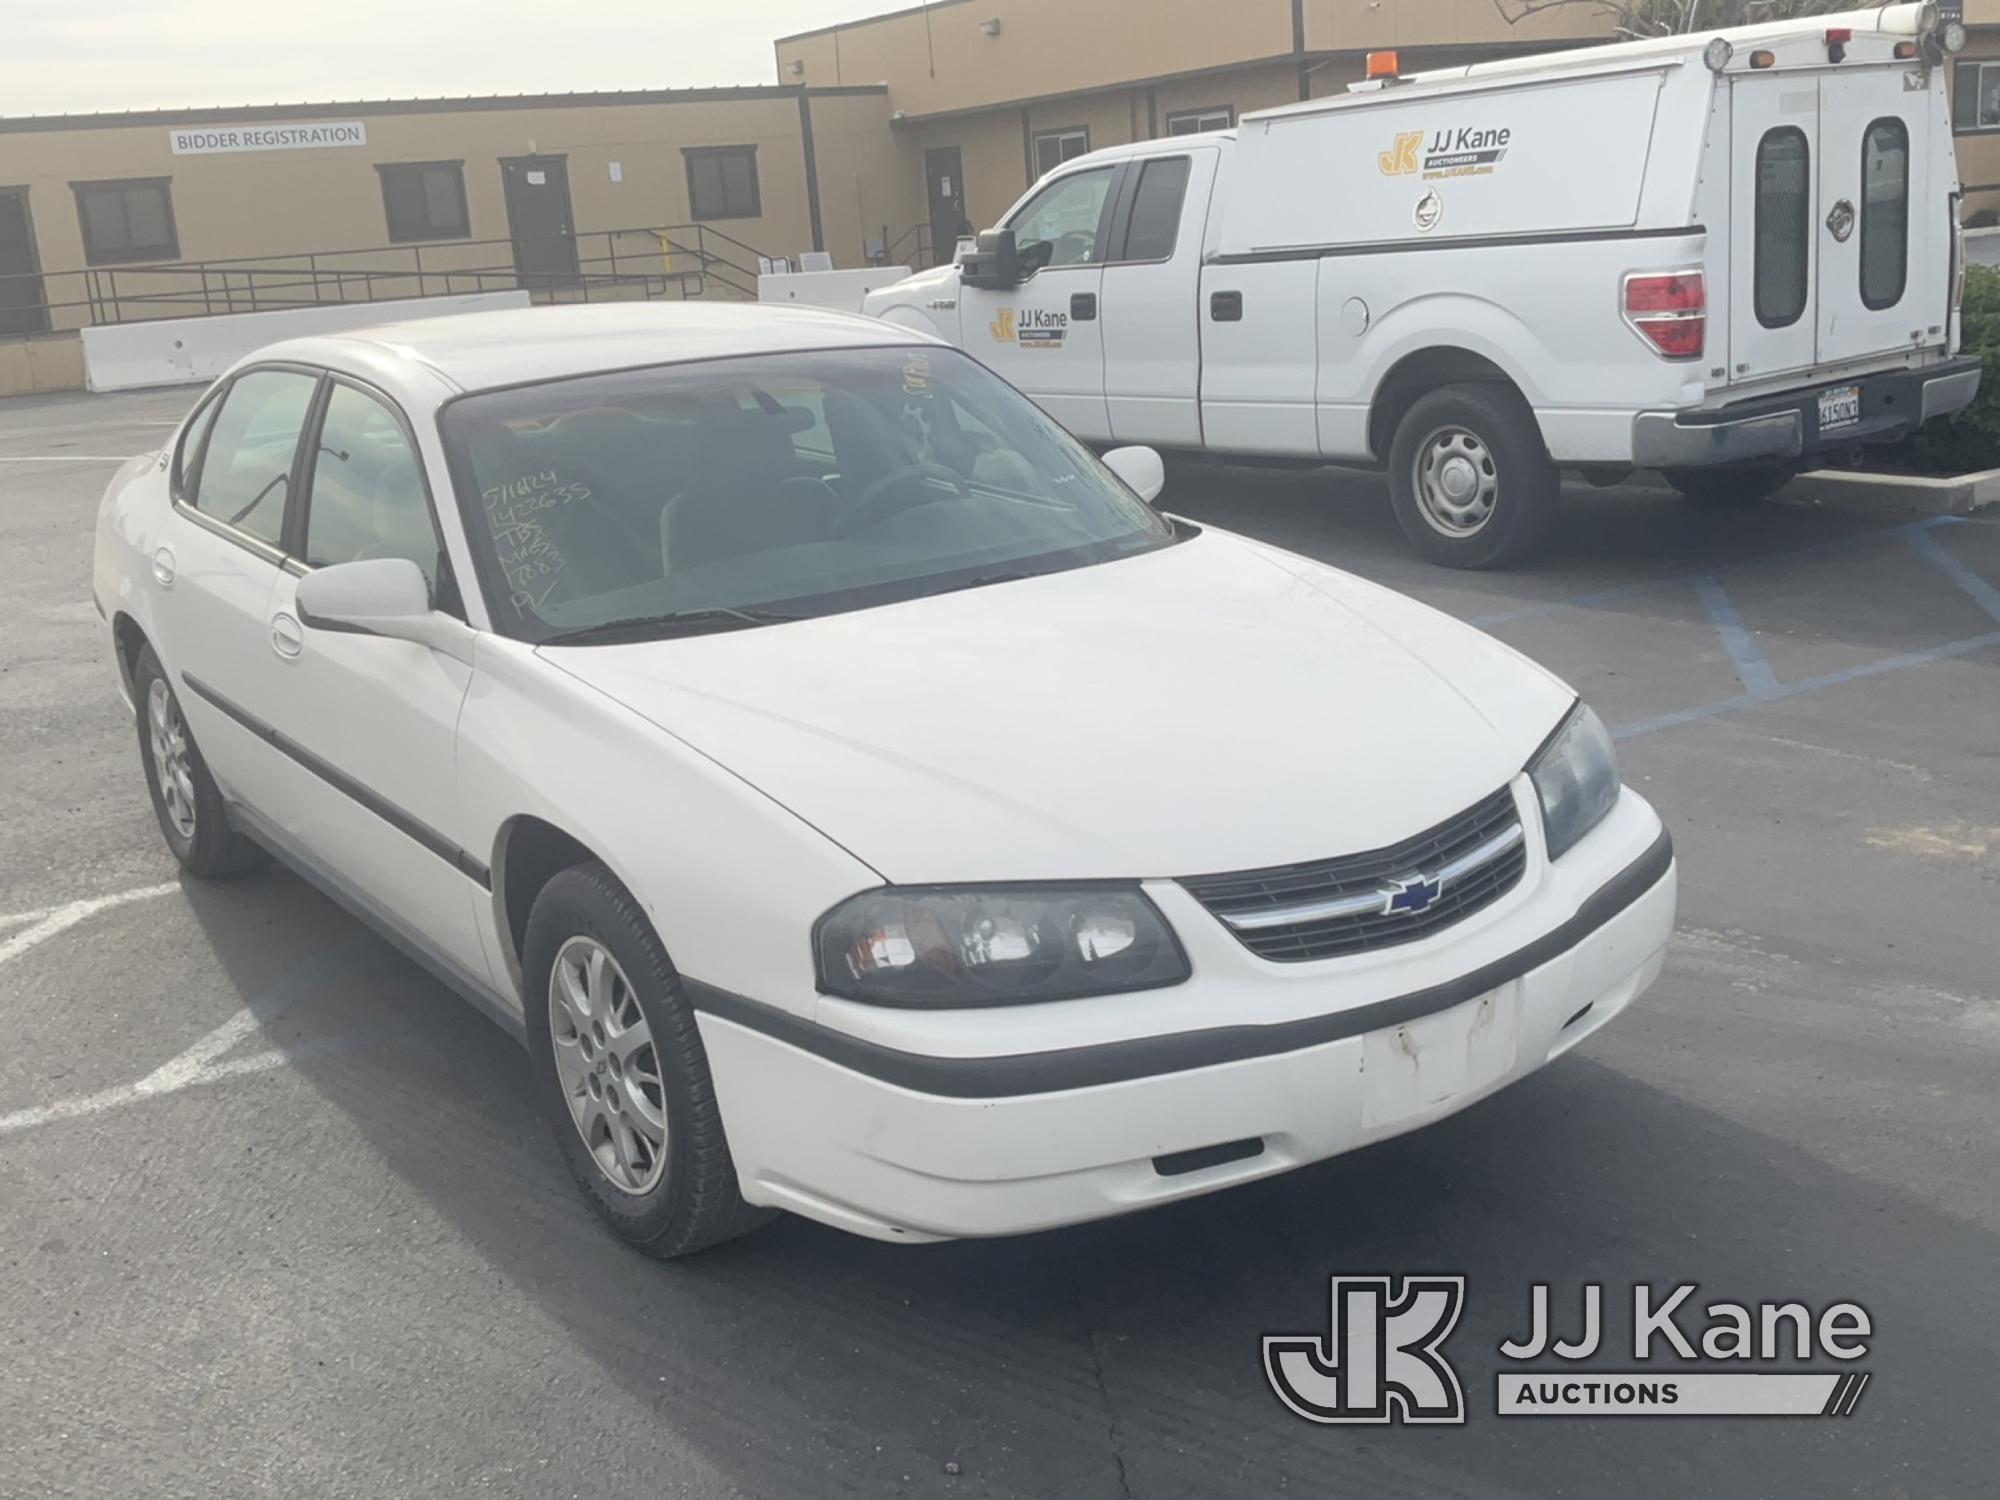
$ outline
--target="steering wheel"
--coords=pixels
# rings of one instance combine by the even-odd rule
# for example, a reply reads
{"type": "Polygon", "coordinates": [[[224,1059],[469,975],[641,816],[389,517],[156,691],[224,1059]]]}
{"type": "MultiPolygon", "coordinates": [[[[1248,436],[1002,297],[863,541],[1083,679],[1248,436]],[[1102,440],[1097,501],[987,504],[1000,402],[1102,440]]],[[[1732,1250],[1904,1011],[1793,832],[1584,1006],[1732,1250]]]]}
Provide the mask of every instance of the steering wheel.
{"type": "Polygon", "coordinates": [[[893,487],[913,478],[938,478],[946,481],[961,498],[964,493],[963,477],[943,464],[930,461],[922,461],[895,466],[866,485],[844,513],[836,520],[831,529],[833,536],[846,537],[884,517],[878,513],[887,511],[881,496],[893,487]]]}

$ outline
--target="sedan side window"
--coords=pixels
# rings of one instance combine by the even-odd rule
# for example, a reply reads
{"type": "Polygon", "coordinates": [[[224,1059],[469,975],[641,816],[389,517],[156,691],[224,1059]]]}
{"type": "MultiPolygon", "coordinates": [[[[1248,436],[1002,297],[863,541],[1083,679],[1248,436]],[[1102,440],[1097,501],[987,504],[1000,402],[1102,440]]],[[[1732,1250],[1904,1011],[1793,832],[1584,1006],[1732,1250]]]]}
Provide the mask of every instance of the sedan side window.
{"type": "Polygon", "coordinates": [[[199,467],[203,445],[221,407],[220,395],[206,401],[187,424],[175,454],[171,478],[174,496],[184,500],[189,499],[199,467]]]}
{"type": "Polygon", "coordinates": [[[381,401],[350,385],[336,384],[330,397],[313,462],[304,543],[305,561],[314,567],[375,558],[403,558],[416,563],[435,592],[439,568],[440,542],[433,522],[419,458],[399,420],[381,401]]]}
{"type": "Polygon", "coordinates": [[[280,546],[290,479],[300,435],[318,383],[315,375],[290,370],[254,370],[239,377],[230,388],[210,428],[195,488],[187,501],[199,511],[273,547],[280,546]]]}
{"type": "Polygon", "coordinates": [[[1050,184],[1024,207],[1010,225],[1016,235],[1017,261],[1024,272],[1051,266],[1089,265],[1099,261],[1098,230],[1114,171],[1110,166],[1078,172],[1050,184]]]}

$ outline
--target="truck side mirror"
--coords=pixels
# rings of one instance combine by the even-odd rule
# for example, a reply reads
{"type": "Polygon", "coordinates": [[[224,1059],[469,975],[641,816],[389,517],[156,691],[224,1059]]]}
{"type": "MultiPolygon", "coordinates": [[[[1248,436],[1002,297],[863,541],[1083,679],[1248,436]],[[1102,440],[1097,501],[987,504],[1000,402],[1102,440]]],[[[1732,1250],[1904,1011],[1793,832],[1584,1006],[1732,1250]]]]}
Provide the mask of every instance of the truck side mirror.
{"type": "Polygon", "coordinates": [[[1013,288],[1019,281],[1015,235],[1013,229],[1002,228],[979,232],[975,249],[964,255],[961,263],[961,281],[964,286],[985,289],[1004,290],[1013,288]]]}

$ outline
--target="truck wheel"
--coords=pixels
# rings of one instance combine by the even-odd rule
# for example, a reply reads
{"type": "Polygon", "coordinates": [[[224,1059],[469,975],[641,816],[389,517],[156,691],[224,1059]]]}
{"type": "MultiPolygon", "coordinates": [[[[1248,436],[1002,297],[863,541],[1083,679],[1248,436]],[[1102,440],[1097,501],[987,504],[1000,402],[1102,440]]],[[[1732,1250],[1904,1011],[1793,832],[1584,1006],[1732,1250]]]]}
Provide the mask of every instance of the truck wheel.
{"type": "Polygon", "coordinates": [[[1414,403],[1398,425],[1389,454],[1390,487],[1397,519],[1408,540],[1429,560],[1450,567],[1473,569],[1505,566],[1529,558],[1543,543],[1557,515],[1559,483],[1530,407],[1511,387],[1491,383],[1450,385],[1434,391],[1414,403]]]}
{"type": "Polygon", "coordinates": [[[1801,471],[1797,463],[1781,462],[1735,464],[1709,468],[1671,469],[1662,472],[1669,485],[1690,503],[1704,508],[1729,509],[1746,507],[1766,500],[1801,471]]]}

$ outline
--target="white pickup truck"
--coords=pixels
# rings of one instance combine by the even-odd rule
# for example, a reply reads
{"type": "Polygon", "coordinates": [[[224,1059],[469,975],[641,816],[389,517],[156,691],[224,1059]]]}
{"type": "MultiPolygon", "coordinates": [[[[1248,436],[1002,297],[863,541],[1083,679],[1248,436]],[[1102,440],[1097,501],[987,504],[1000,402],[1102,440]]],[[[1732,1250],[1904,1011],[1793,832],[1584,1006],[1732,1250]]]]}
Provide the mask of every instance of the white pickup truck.
{"type": "Polygon", "coordinates": [[[1815,457],[1891,440],[1974,399],[1980,364],[1956,357],[1963,254],[1943,61],[1965,38],[1930,5],[1906,4],[1712,33],[1671,37],[1396,77],[1392,58],[1370,59],[1379,76],[1343,95],[1245,116],[1235,130],[1133,144],[1082,155],[1040,181],[961,259],[869,294],[863,310],[963,346],[1090,442],[1386,468],[1401,527],[1423,553],[1449,566],[1488,567],[1528,556],[1557,516],[1559,468],[1607,482],[1635,468],[1659,469],[1692,500],[1761,499],[1815,457]]]}

